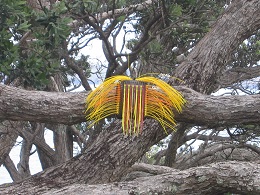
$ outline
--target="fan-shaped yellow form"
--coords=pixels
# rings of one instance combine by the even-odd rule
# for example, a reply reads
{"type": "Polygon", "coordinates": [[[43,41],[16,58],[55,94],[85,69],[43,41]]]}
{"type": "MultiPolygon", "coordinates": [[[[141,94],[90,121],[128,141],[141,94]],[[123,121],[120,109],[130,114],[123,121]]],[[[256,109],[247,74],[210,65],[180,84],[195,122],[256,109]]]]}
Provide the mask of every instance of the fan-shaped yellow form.
{"type": "Polygon", "coordinates": [[[91,126],[98,122],[100,120],[110,116],[115,116],[122,119],[122,129],[125,134],[138,134],[142,132],[145,117],[150,117],[156,119],[161,125],[167,134],[166,127],[170,128],[174,130],[175,125],[174,114],[174,110],[181,113],[182,108],[186,101],[178,91],[165,82],[155,77],[140,77],[134,80],[126,76],[114,76],[105,80],[100,86],[90,93],[86,100],[86,119],[92,121],[91,126]]]}

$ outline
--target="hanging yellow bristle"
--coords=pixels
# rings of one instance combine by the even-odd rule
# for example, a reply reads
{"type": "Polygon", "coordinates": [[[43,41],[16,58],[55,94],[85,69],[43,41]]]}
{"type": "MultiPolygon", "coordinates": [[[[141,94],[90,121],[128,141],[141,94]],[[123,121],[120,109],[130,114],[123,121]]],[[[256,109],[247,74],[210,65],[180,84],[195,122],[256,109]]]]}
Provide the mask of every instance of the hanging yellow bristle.
{"type": "Polygon", "coordinates": [[[87,114],[86,119],[93,122],[89,125],[93,125],[102,119],[110,116],[115,115],[122,119],[122,127],[124,134],[134,134],[138,135],[142,132],[144,120],[145,117],[150,117],[156,119],[161,125],[167,134],[166,128],[174,129],[175,124],[173,108],[178,112],[182,112],[182,108],[186,101],[178,91],[160,79],[153,77],[141,77],[134,80],[126,76],[115,76],[107,79],[87,97],[86,102],[87,107],[85,113],[87,114]]]}

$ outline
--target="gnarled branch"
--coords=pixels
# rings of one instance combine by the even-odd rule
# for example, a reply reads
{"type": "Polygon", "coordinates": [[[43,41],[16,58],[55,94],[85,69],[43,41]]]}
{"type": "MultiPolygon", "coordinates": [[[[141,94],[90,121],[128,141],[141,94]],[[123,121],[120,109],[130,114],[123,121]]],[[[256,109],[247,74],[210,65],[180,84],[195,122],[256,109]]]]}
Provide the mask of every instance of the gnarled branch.
{"type": "MultiPolygon", "coordinates": [[[[243,194],[260,194],[260,166],[258,163],[240,162],[230,161],[232,162],[225,162],[210,164],[210,165],[193,168],[187,170],[181,171],[174,169],[169,170],[169,169],[162,170],[162,172],[167,171],[169,172],[161,175],[137,178],[133,181],[98,185],[79,185],[75,184],[64,188],[61,190],[52,190],[51,193],[57,195],[81,193],[90,194],[103,195],[122,194],[120,195],[138,194],[142,195],[149,194],[174,194],[179,195],[183,194],[200,195],[222,193],[227,193],[227,192],[243,194]]],[[[144,169],[145,165],[143,163],[142,168],[144,169]]]]}
{"type": "MultiPolygon", "coordinates": [[[[33,91],[28,91],[21,89],[0,84],[0,119],[9,120],[32,121],[37,122],[66,124],[70,125],[85,121],[84,111],[85,105],[85,99],[89,93],[71,93],[55,92],[33,91]]],[[[177,121],[196,124],[199,125],[207,125],[213,127],[217,126],[237,124],[241,124],[258,123],[260,122],[260,95],[228,96],[219,97],[215,96],[203,95],[185,87],[177,87],[184,95],[188,102],[182,114],[176,116],[177,121]]]]}

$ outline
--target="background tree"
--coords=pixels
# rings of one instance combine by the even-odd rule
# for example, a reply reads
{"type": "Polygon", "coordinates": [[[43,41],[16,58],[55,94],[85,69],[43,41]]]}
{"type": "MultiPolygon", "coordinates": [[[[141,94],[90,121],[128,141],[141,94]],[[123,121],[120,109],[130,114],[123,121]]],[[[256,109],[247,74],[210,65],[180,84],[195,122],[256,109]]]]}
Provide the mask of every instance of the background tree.
{"type": "Polygon", "coordinates": [[[260,119],[259,74],[259,48],[260,4],[257,0],[247,1],[238,0],[231,3],[227,1],[139,1],[54,1],[41,0],[35,1],[2,1],[0,3],[1,14],[0,33],[1,40],[0,93],[0,136],[0,164],[4,164],[15,183],[0,186],[0,192],[4,194],[27,193],[46,193],[51,189],[53,193],[77,193],[76,189],[91,193],[100,192],[104,189],[109,193],[143,194],[148,193],[203,194],[238,193],[259,194],[259,129],[260,119]],[[152,72],[159,74],[183,93],[188,102],[182,114],[176,116],[179,123],[176,131],[167,136],[158,123],[147,118],[142,136],[136,137],[123,136],[120,121],[113,119],[104,121],[92,128],[88,128],[89,121],[85,122],[83,111],[85,98],[91,89],[90,84],[98,82],[89,80],[94,76],[104,79],[114,75],[125,74],[135,77],[152,72]],[[96,39],[100,40],[107,63],[91,60],[83,49],[96,39]],[[30,177],[29,160],[34,145],[44,172],[30,177]],[[16,167],[8,155],[18,136],[23,137],[20,162],[16,167]],[[53,132],[54,150],[44,141],[44,133],[47,129],[53,132]],[[229,95],[209,95],[224,87],[229,95]],[[80,154],[73,158],[73,142],[80,148],[80,154]],[[90,186],[82,184],[93,184],[123,181],[122,183],[112,183],[107,187],[102,185],[90,186]],[[76,93],[68,92],[82,86],[86,92],[76,93]],[[135,163],[139,161],[168,166],[166,167],[135,163]],[[182,82],[164,74],[180,78],[182,82]],[[198,149],[193,146],[199,141],[200,145],[198,149]],[[147,176],[132,181],[137,176],[147,176]],[[56,188],[63,188],[69,186],[60,192],[56,188]]]}

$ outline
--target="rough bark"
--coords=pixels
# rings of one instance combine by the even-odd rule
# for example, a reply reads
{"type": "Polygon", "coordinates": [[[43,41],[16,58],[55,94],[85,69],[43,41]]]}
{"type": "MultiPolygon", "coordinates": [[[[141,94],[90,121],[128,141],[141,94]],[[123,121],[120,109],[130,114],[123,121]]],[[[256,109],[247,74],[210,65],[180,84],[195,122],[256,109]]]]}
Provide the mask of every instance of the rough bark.
{"type": "MultiPolygon", "coordinates": [[[[85,105],[84,101],[88,94],[89,93],[64,93],[54,92],[32,91],[28,91],[3,85],[0,84],[0,119],[9,120],[21,120],[25,121],[27,120],[36,122],[68,124],[69,125],[85,121],[84,112],[85,105]]],[[[185,87],[178,87],[188,101],[182,114],[176,116],[177,121],[202,125],[214,126],[238,124],[259,123],[260,121],[260,113],[259,109],[260,105],[260,95],[245,96],[225,96],[221,97],[215,96],[203,95],[185,87]],[[208,113],[215,113],[213,115],[208,113]]]]}
{"type": "Polygon", "coordinates": [[[185,134],[185,130],[189,127],[187,126],[189,125],[181,124],[179,128],[177,130],[172,136],[170,141],[169,142],[167,149],[165,153],[165,158],[164,165],[170,167],[174,164],[177,152],[177,150],[183,143],[182,141],[185,134]]]}
{"type": "Polygon", "coordinates": [[[73,139],[71,134],[66,125],[56,125],[53,127],[54,131],[54,142],[56,157],[56,164],[62,163],[72,158],[73,156],[73,139]]]}
{"type": "MultiPolygon", "coordinates": [[[[18,131],[21,137],[23,137],[25,139],[31,140],[32,142],[36,147],[41,148],[42,152],[44,152],[54,163],[55,161],[55,153],[53,149],[47,144],[42,136],[41,137],[40,131],[34,134],[30,132],[23,129],[19,130],[18,131]]],[[[38,125],[40,125],[39,123],[38,125]]],[[[41,128],[40,126],[39,128],[41,128]]]]}
{"type": "MultiPolygon", "coordinates": [[[[55,165],[56,160],[56,156],[54,151],[50,148],[47,148],[51,151],[49,152],[45,152],[48,150],[44,149],[46,150],[42,149],[45,147],[40,146],[36,144],[35,144],[39,158],[39,159],[41,163],[42,170],[46,170],[45,169],[54,165],[55,165]]],[[[44,135],[45,129],[45,124],[42,125],[43,128],[41,129],[40,130],[37,136],[43,143],[47,143],[45,141],[44,135]]]]}
{"type": "Polygon", "coordinates": [[[23,128],[23,123],[21,122],[3,121],[4,122],[0,122],[0,167],[5,161],[5,159],[8,155],[15,143],[18,136],[18,131],[17,133],[16,129],[23,128]]]}
{"type": "Polygon", "coordinates": [[[180,195],[184,194],[201,195],[210,194],[212,195],[223,194],[228,192],[251,195],[260,194],[260,164],[253,162],[241,162],[231,161],[229,162],[221,162],[182,171],[168,168],[163,169],[159,166],[147,166],[144,164],[138,165],[141,169],[156,175],[154,176],[144,177],[138,178],[133,181],[125,182],[119,182],[108,184],[96,185],[76,184],[60,189],[54,189],[44,194],[64,195],[75,194],[82,195],[80,194],[111,195],[118,194],[122,195],[137,194],[143,195],[150,194],[173,194],[180,195]]]}
{"type": "Polygon", "coordinates": [[[30,176],[31,175],[29,165],[29,161],[30,153],[32,146],[32,141],[27,139],[23,139],[20,152],[20,160],[18,164],[17,163],[17,167],[19,174],[23,177],[21,178],[26,178],[30,176]]]}
{"type": "MultiPolygon", "coordinates": [[[[95,141],[86,151],[86,152],[62,164],[52,167],[21,182],[14,184],[15,188],[10,186],[9,194],[14,194],[19,193],[23,194],[34,193],[34,194],[41,193],[51,188],[62,187],[75,183],[87,183],[91,184],[102,183],[117,181],[128,172],[128,170],[136,161],[142,157],[147,150],[149,148],[160,140],[166,136],[166,135],[161,127],[151,121],[145,125],[145,130],[142,136],[137,137],[125,136],[121,133],[121,125],[119,121],[115,121],[105,130],[101,133],[95,141]],[[38,186],[32,191],[31,186],[38,186]]],[[[3,188],[0,187],[0,193],[4,193],[3,188]]]]}
{"type": "Polygon", "coordinates": [[[21,89],[8,86],[0,84],[0,119],[8,118],[12,120],[17,120],[30,121],[51,123],[68,124],[73,124],[78,123],[84,121],[84,102],[86,97],[88,93],[75,93],[53,92],[28,91],[21,89]]]}
{"type": "Polygon", "coordinates": [[[232,2],[224,13],[215,23],[210,31],[202,39],[191,52],[187,58],[176,70],[176,77],[183,79],[191,89],[204,93],[209,94],[216,89],[216,83],[215,83],[222,74],[227,63],[230,61],[232,53],[242,41],[251,36],[256,30],[260,28],[260,1],[256,0],[237,0],[232,2]]]}

